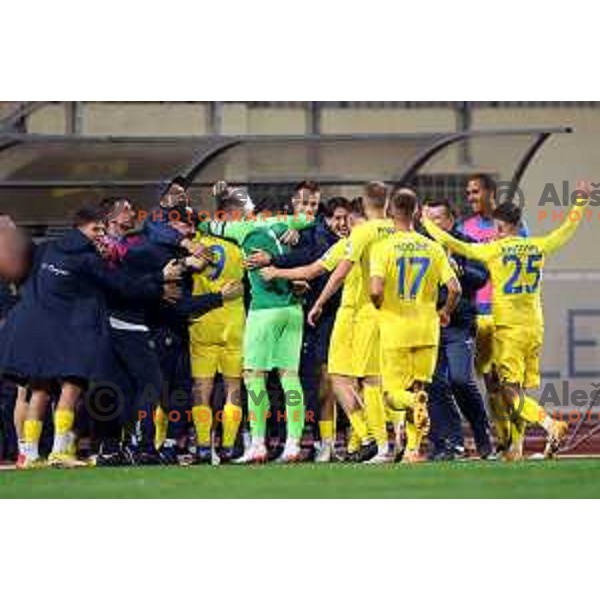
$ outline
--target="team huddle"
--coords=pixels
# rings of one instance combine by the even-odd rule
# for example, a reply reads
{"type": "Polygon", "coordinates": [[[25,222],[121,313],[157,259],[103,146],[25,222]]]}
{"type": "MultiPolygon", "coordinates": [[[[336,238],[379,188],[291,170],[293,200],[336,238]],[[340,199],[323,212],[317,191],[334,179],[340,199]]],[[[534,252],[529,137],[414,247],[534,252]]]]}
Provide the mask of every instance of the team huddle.
{"type": "Polygon", "coordinates": [[[328,462],[342,460],[372,464],[454,459],[465,456],[461,416],[469,423],[480,459],[522,460],[526,427],[537,424],[547,432],[545,458],[554,457],[567,433],[567,423],[552,418],[529,393],[540,385],[540,360],[544,331],[541,291],[545,259],[569,241],[581,221],[586,204],[583,193],[561,225],[547,236],[529,237],[520,208],[511,202],[496,203],[494,181],[478,174],[468,181],[467,198],[473,214],[458,223],[455,206],[444,200],[421,201],[413,190],[371,182],[360,199],[334,197],[323,201],[318,184],[303,181],[296,187],[289,212],[257,211],[247,191],[218,182],[213,189],[215,212],[202,218],[190,208],[189,182],[179,177],[161,190],[159,206],[140,224],[128,198],[113,198],[78,210],[72,229],[60,239],[30,249],[27,259],[10,223],[0,226],[0,250],[12,252],[10,263],[24,262],[14,301],[0,330],[0,373],[17,387],[13,422],[18,442],[17,468],[176,464],[328,462]],[[44,456],[43,430],[50,429],[51,446],[44,456]],[[485,397],[476,378],[482,377],[485,397]]]}

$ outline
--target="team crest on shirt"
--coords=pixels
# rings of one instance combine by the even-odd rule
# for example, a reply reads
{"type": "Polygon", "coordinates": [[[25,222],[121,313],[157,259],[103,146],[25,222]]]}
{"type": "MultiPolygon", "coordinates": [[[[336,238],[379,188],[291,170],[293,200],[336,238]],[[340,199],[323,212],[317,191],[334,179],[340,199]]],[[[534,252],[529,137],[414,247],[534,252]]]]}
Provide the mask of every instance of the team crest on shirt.
{"type": "Polygon", "coordinates": [[[45,262],[41,264],[41,270],[45,270],[54,275],[63,276],[70,276],[72,272],[60,268],[51,263],[45,262]]]}

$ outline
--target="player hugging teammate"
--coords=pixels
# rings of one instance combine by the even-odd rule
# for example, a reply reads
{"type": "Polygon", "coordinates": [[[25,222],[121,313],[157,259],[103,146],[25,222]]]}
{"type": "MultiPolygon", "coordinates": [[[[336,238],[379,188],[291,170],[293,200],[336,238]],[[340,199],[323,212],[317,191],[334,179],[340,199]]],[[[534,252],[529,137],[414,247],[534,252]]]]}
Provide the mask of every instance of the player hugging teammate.
{"type": "Polygon", "coordinates": [[[268,425],[271,403],[266,378],[275,371],[285,399],[286,440],[277,461],[289,464],[305,460],[305,394],[320,414],[318,463],[335,459],[335,415],[326,393],[301,385],[301,355],[309,371],[323,373],[349,423],[347,459],[372,464],[421,462],[430,422],[428,406],[430,386],[439,358],[441,330],[449,326],[460,299],[464,261],[452,259],[452,253],[480,263],[488,269],[492,284],[478,296],[480,359],[490,350],[483,369],[496,423],[498,448],[506,460],[521,460],[526,427],[535,423],[547,431],[546,458],[554,457],[566,435],[567,423],[552,419],[528,393],[540,384],[539,364],[544,328],[540,287],[546,259],[573,236],[582,218],[586,202],[579,198],[562,226],[547,236],[527,238],[520,209],[509,201],[496,206],[492,181],[482,175],[470,180],[468,190],[475,214],[463,224],[460,239],[424,217],[416,193],[408,188],[391,191],[382,181],[367,184],[363,198],[352,203],[338,197],[326,202],[321,215],[319,186],[304,181],[296,190],[292,203],[296,214],[257,212],[247,191],[220,183],[213,189],[219,219],[200,222],[191,218],[185,178],[170,182],[160,195],[160,214],[177,213],[181,220],[148,222],[130,238],[131,214],[110,214],[123,203],[132,212],[126,199],[80,210],[70,233],[37,253],[20,301],[8,311],[2,333],[1,370],[24,388],[16,416],[21,444],[20,466],[33,469],[48,464],[40,457],[39,442],[47,406],[57,393],[54,446],[49,463],[63,468],[88,464],[77,459],[75,414],[96,380],[124,382],[127,398],[124,412],[104,430],[98,465],[195,463],[232,462],[243,464],[265,463],[270,459],[268,425]],[[146,382],[154,382],[161,401],[153,420],[151,406],[139,410],[146,382]],[[187,401],[175,411],[161,392],[164,385],[181,388],[187,401]],[[190,441],[183,413],[189,413],[196,437],[196,455],[183,462],[190,441]],[[222,377],[224,408],[214,415],[217,376],[222,377]],[[249,429],[249,444],[236,454],[241,429],[249,429]],[[215,449],[215,421],[222,423],[221,446],[215,449]],[[302,352],[303,341],[319,345],[319,352],[302,352]],[[247,315],[242,293],[245,282],[250,300],[247,315]],[[174,411],[179,415],[177,428],[166,418],[174,411]],[[114,244],[107,246],[106,226],[114,244]]]}

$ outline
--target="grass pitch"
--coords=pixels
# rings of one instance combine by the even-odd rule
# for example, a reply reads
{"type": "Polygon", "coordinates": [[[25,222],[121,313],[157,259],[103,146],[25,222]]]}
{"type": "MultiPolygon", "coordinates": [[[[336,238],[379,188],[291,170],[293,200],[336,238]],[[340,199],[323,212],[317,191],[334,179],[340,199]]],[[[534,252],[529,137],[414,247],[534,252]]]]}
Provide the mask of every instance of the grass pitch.
{"type": "Polygon", "coordinates": [[[409,466],[393,465],[376,467],[347,465],[313,465],[246,467],[163,467],[104,469],[13,471],[0,472],[0,498],[342,498],[600,498],[600,459],[587,459],[512,464],[473,462],[440,463],[409,466]]]}

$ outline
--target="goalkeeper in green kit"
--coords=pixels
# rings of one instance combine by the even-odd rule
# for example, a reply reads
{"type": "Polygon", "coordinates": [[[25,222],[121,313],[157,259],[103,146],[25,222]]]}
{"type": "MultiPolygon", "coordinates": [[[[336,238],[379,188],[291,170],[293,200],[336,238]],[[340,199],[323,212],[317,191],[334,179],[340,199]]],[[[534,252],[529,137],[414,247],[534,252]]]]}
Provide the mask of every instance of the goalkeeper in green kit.
{"type": "MultiPolygon", "coordinates": [[[[280,279],[269,282],[264,281],[257,270],[250,270],[249,275],[251,294],[251,302],[245,328],[243,347],[244,365],[244,378],[248,399],[248,417],[250,422],[251,444],[239,462],[245,464],[266,462],[268,456],[265,442],[267,414],[269,410],[269,399],[266,386],[267,374],[276,368],[285,396],[287,435],[284,451],[278,461],[285,463],[298,462],[300,458],[300,444],[305,420],[304,395],[298,375],[302,343],[304,317],[300,302],[293,292],[290,282],[280,279]]],[[[255,216],[253,202],[244,190],[228,188],[223,182],[216,185],[217,212],[226,217],[222,220],[202,222],[199,226],[200,231],[237,242],[246,257],[260,249],[272,256],[279,256],[286,252],[284,240],[291,230],[297,230],[312,226],[314,219],[308,214],[292,215],[280,214],[275,217],[255,216]]]]}

